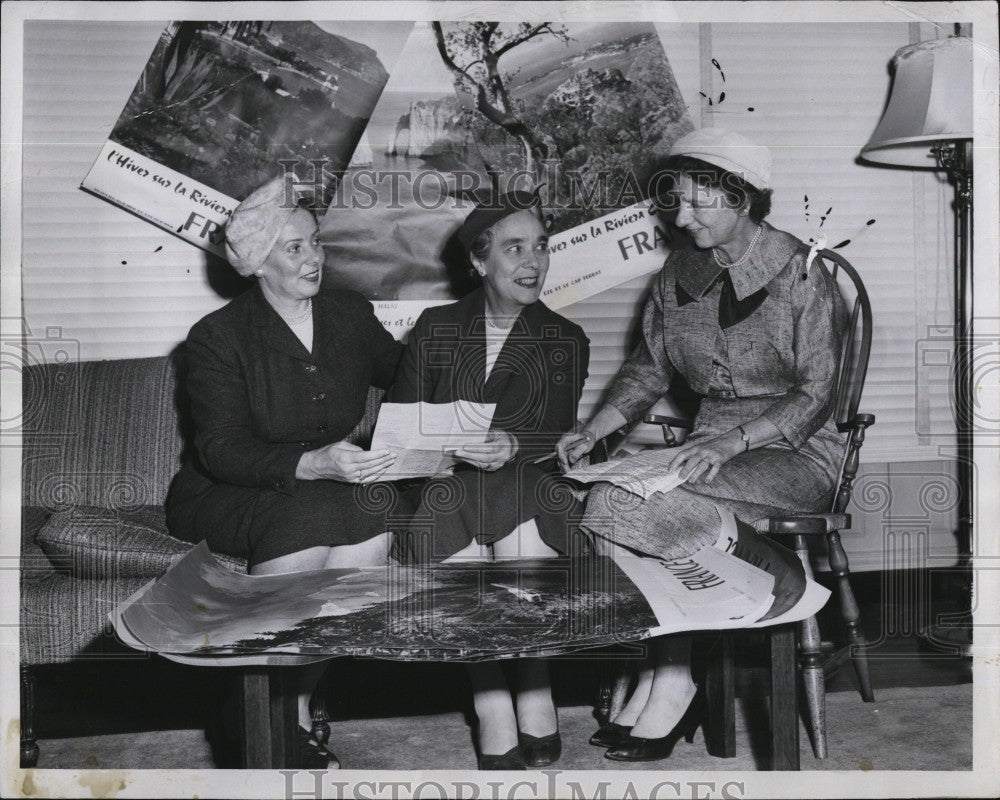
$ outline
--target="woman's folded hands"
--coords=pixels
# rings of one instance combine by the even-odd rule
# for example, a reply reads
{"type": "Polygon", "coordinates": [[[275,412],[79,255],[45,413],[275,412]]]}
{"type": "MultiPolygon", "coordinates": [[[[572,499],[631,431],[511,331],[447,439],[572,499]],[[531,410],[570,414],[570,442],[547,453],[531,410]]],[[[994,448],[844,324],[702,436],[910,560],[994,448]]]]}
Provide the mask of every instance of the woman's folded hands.
{"type": "Polygon", "coordinates": [[[302,480],[334,480],[351,483],[370,483],[378,480],[394,462],[396,457],[394,453],[387,449],[365,450],[358,446],[346,441],[339,441],[303,454],[296,469],[296,478],[302,480]]]}

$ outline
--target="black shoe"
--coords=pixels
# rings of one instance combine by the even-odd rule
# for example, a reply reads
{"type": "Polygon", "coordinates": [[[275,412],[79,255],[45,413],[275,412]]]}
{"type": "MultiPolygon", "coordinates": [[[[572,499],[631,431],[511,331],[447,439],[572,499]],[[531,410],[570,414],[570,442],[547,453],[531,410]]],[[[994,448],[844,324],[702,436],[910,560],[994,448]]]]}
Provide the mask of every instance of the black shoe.
{"type": "Polygon", "coordinates": [[[530,767],[537,767],[546,766],[554,763],[560,758],[562,750],[561,733],[557,732],[541,737],[537,737],[519,732],[519,744],[525,764],[530,767]]]}
{"type": "Polygon", "coordinates": [[[335,754],[318,743],[311,733],[298,724],[296,728],[297,762],[296,767],[302,769],[323,770],[340,768],[340,763],[335,754]]]}
{"type": "Polygon", "coordinates": [[[527,769],[524,757],[521,751],[520,745],[516,745],[505,753],[500,755],[482,754],[478,755],[478,770],[523,770],[527,769]]]}
{"type": "Polygon", "coordinates": [[[629,734],[621,744],[608,750],[604,756],[610,760],[635,762],[661,760],[670,756],[677,742],[683,737],[689,744],[693,741],[694,733],[704,720],[706,710],[705,695],[700,686],[691,703],[680,720],[667,735],[657,738],[636,737],[629,734]]]}
{"type": "Polygon", "coordinates": [[[590,737],[589,744],[606,748],[613,748],[618,746],[624,742],[628,736],[631,730],[631,726],[625,726],[610,722],[600,727],[601,728],[590,737]]]}

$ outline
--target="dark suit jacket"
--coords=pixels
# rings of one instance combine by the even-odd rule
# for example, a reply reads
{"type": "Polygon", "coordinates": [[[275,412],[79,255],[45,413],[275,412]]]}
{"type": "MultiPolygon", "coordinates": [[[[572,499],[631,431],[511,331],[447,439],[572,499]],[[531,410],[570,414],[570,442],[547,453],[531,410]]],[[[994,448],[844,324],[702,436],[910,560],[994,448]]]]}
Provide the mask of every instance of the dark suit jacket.
{"type": "Polygon", "coordinates": [[[266,300],[257,286],[195,323],[185,344],[186,384],[195,431],[195,444],[203,479],[239,486],[265,488],[289,493],[295,488],[295,468],[303,452],[344,439],[363,417],[369,385],[388,388],[402,348],[375,318],[372,307],[359,293],[324,289],[313,300],[314,346],[310,354],[266,300]]]}
{"type": "Polygon", "coordinates": [[[497,404],[492,427],[512,433],[518,440],[517,461],[552,451],[558,439],[576,423],[577,409],[589,363],[589,341],[581,328],[539,302],[526,307],[515,322],[485,383],[485,294],[480,288],[457,302],[424,310],[412,331],[387,399],[392,402],[418,402],[443,403],[464,400],[497,404]]]}

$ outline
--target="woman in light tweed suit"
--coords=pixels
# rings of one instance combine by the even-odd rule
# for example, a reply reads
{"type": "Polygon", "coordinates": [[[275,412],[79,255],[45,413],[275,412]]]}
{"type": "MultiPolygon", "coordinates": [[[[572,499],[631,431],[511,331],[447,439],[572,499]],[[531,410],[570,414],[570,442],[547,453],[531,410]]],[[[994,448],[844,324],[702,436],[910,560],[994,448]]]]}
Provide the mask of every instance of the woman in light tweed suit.
{"type": "MultiPolygon", "coordinates": [[[[602,407],[580,432],[565,435],[558,446],[563,465],[570,465],[591,450],[596,440],[638,419],[681,375],[703,399],[690,436],[683,446],[663,451],[664,467],[675,467],[686,482],[670,492],[654,494],[646,501],[603,483],[591,491],[583,524],[601,541],[665,559],[683,557],[719,540],[724,531],[737,540],[735,555],[763,566],[776,575],[775,598],[766,620],[791,608],[805,587],[804,571],[795,554],[757,534],[749,523],[784,509],[828,508],[844,444],[832,421],[843,304],[832,278],[802,242],[762,221],[770,209],[770,153],[736,133],[706,128],[680,138],[673,147],[666,167],[673,178],[670,210],[676,210],[676,226],[689,232],[695,247],[673,251],[655,280],[643,313],[642,340],[618,372],[602,407]]],[[[690,639],[674,637],[657,641],[653,659],[623,711],[591,739],[613,760],[652,760],[668,757],[679,737],[691,735],[701,720],[703,700],[689,674],[690,639]]]]}

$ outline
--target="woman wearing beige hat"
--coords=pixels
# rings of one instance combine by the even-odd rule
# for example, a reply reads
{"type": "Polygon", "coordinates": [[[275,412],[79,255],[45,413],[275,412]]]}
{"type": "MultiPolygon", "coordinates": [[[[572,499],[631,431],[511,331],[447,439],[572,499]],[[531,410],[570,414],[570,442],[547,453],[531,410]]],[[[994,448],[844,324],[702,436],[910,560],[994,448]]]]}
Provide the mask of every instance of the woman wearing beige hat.
{"type": "MultiPolygon", "coordinates": [[[[583,525],[602,543],[666,559],[682,557],[717,542],[725,531],[738,542],[734,554],[766,568],[776,576],[774,601],[764,620],[781,614],[797,602],[806,584],[803,569],[794,553],[757,534],[749,523],[784,509],[828,508],[844,443],[832,420],[843,306],[836,285],[805,243],[763,221],[770,208],[770,151],[737,134],[719,129],[701,129],[680,138],[672,147],[664,175],[671,180],[666,211],[676,214],[674,224],[688,233],[694,246],[673,251],[654,281],[642,317],[642,340],[621,367],[602,405],[580,432],[564,435],[557,448],[565,467],[578,461],[600,438],[636,421],[681,376],[702,399],[692,432],[683,446],[661,451],[665,469],[676,469],[685,483],[644,500],[607,484],[598,484],[589,494],[583,525]]],[[[704,701],[690,674],[690,639],[670,636],[653,642],[651,658],[631,698],[616,719],[599,729],[590,742],[608,748],[606,758],[636,762],[666,758],[682,736],[690,739],[701,720],[704,701]]]]}
{"type": "MultiPolygon", "coordinates": [[[[401,349],[377,320],[369,303],[357,293],[321,289],[324,257],[313,212],[297,204],[281,176],[257,189],[236,208],[226,228],[226,253],[231,264],[242,276],[254,279],[253,287],[194,325],[182,349],[193,429],[193,452],[175,478],[167,502],[167,524],[175,537],[194,542],[205,540],[213,551],[248,558],[249,573],[259,575],[385,563],[390,541],[383,512],[376,513],[356,485],[376,482],[395,459],[389,451],[367,451],[345,440],[364,415],[369,385],[389,387],[401,349]]],[[[299,698],[299,767],[321,769],[338,765],[335,756],[311,737],[310,698],[325,664],[302,668],[299,698]]]]}

